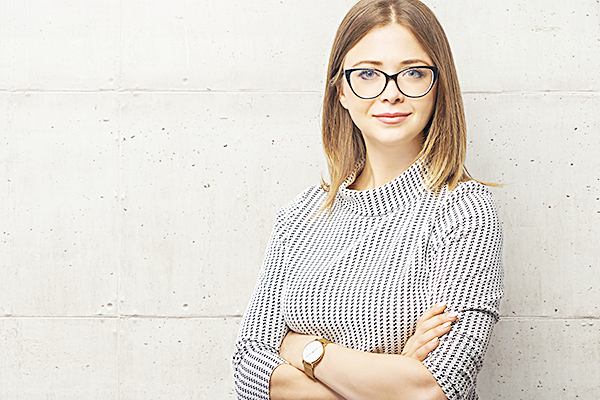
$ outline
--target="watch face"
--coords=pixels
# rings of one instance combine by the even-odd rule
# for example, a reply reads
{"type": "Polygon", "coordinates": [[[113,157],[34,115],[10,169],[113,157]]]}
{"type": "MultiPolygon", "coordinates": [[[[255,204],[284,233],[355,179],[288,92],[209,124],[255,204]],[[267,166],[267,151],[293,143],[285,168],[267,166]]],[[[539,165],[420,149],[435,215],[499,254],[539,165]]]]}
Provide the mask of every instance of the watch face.
{"type": "Polygon", "coordinates": [[[322,343],[317,341],[313,341],[306,345],[303,351],[303,359],[308,363],[313,363],[317,361],[322,355],[324,351],[322,343]]]}

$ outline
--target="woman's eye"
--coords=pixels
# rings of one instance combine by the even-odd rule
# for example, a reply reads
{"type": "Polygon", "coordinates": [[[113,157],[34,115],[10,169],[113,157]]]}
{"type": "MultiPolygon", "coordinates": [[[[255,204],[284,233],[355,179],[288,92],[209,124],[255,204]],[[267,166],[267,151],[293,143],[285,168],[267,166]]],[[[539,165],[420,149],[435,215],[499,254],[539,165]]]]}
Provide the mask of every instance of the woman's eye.
{"type": "Polygon", "coordinates": [[[403,77],[411,79],[419,79],[423,77],[424,77],[424,73],[420,70],[415,68],[414,69],[410,69],[406,71],[402,74],[403,77]]]}
{"type": "Polygon", "coordinates": [[[359,73],[359,77],[366,80],[370,80],[379,77],[379,73],[377,71],[373,70],[361,70],[359,73]]]}

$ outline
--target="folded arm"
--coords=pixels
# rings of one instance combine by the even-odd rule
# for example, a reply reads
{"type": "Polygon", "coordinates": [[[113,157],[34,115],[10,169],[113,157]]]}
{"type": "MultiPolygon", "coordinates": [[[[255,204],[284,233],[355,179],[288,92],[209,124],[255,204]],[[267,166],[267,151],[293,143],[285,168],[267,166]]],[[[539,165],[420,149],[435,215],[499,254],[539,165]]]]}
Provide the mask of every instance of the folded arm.
{"type": "Polygon", "coordinates": [[[270,400],[343,400],[345,399],[319,381],[311,379],[303,372],[289,364],[282,364],[274,370],[270,380],[270,400]]]}
{"type": "Polygon", "coordinates": [[[439,343],[438,338],[449,332],[452,321],[456,321],[457,315],[452,313],[442,314],[446,306],[440,303],[427,311],[419,320],[415,333],[408,341],[400,355],[375,354],[357,351],[330,343],[326,348],[325,355],[314,371],[318,381],[314,381],[302,372],[303,368],[301,356],[302,350],[306,344],[318,337],[291,332],[286,335],[281,347],[280,355],[294,366],[278,367],[271,378],[271,399],[283,399],[287,400],[307,398],[314,399],[410,399],[445,400],[446,398],[438,384],[421,362],[439,343]],[[321,393],[320,388],[328,389],[321,393]]]}
{"type": "MultiPolygon", "coordinates": [[[[361,352],[335,344],[328,344],[323,359],[314,370],[315,377],[325,385],[343,398],[348,400],[361,399],[407,399],[446,400],[444,394],[434,378],[424,365],[414,358],[407,356],[361,352]]],[[[301,350],[309,342],[318,337],[314,336],[291,333],[285,338],[291,354],[287,356],[292,365],[302,370],[301,350]]],[[[271,379],[272,398],[291,399],[286,397],[277,397],[279,387],[284,387],[286,383],[282,382],[286,377],[282,374],[274,373],[271,379]]],[[[307,381],[313,381],[308,376],[298,371],[307,381]]],[[[312,397],[297,397],[307,399],[312,397]]]]}

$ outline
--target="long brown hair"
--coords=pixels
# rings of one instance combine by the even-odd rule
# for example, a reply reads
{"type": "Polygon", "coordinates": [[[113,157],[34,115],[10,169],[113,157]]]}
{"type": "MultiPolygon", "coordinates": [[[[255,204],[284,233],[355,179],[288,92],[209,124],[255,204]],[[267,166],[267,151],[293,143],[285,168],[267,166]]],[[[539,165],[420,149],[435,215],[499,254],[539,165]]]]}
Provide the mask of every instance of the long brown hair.
{"type": "Polygon", "coordinates": [[[322,187],[328,194],[322,207],[331,211],[338,188],[350,175],[358,173],[357,169],[367,153],[361,132],[353,122],[348,112],[340,103],[340,97],[343,75],[343,63],[347,53],[371,30],[394,23],[398,23],[409,30],[440,71],[438,81],[436,105],[432,117],[424,131],[424,144],[419,157],[424,160],[427,172],[424,177],[426,188],[435,191],[448,184],[451,191],[459,182],[472,179],[465,168],[466,144],[466,125],[462,99],[453,58],[448,41],[441,25],[431,10],[418,0],[362,0],[352,7],[339,26],[332,49],[329,61],[323,107],[322,119],[322,138],[331,180],[330,184],[322,182],[322,187]]]}

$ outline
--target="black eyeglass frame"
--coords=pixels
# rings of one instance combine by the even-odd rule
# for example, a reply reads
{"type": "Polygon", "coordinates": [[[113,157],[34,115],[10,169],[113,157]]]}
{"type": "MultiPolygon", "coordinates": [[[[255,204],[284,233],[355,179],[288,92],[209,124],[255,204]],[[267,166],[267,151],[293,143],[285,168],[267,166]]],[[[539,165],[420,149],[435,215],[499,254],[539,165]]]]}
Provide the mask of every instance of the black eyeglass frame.
{"type": "Polygon", "coordinates": [[[389,75],[383,71],[373,68],[355,68],[343,70],[348,84],[353,93],[358,97],[362,99],[373,99],[379,97],[386,89],[391,79],[395,82],[396,86],[401,93],[405,96],[411,98],[420,98],[426,96],[430,92],[439,76],[439,68],[434,66],[412,66],[404,69],[392,75],[389,75]],[[423,94],[418,96],[414,96],[408,95],[402,91],[398,84],[397,77],[402,73],[408,70],[417,68],[422,69],[422,68],[427,69],[433,71],[433,78],[430,86],[427,91],[423,94]],[[375,96],[369,97],[363,97],[357,94],[352,86],[350,79],[351,72],[361,70],[369,70],[376,71],[382,74],[386,77],[386,82],[383,88],[380,93],[375,96]]]}

